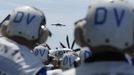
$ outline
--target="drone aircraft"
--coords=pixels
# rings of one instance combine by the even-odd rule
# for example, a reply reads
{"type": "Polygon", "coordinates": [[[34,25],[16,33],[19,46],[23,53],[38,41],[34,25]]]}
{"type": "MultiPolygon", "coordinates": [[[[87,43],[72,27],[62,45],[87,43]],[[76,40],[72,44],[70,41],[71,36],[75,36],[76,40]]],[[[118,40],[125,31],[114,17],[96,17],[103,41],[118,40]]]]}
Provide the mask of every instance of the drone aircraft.
{"type": "Polygon", "coordinates": [[[54,24],[50,24],[53,26],[66,26],[66,25],[58,23],[54,24]]]}

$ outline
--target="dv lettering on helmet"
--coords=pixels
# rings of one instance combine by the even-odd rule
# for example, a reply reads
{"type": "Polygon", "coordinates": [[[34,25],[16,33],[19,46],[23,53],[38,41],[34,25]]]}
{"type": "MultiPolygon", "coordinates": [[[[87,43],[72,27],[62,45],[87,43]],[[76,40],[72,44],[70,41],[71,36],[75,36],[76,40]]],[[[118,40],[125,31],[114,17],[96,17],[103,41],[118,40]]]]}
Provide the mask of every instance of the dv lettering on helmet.
{"type": "MultiPolygon", "coordinates": [[[[100,7],[96,9],[94,17],[94,24],[97,25],[102,25],[107,21],[107,17],[111,17],[110,13],[109,15],[108,12],[107,8],[103,7],[100,7]],[[99,17],[99,16],[103,16],[104,17],[99,17]]],[[[123,10],[118,10],[117,8],[113,8],[113,13],[112,14],[114,15],[116,23],[117,23],[117,27],[120,27],[121,23],[123,20],[125,14],[125,10],[121,9],[123,10]]]]}
{"type": "Polygon", "coordinates": [[[44,53],[45,55],[45,50],[37,49],[34,51],[35,56],[38,56],[39,55],[43,57],[44,53]]]}
{"type": "Polygon", "coordinates": [[[66,56],[65,57],[63,60],[63,65],[65,65],[69,64],[70,67],[71,65],[71,58],[70,58],[66,56]]]}
{"type": "Polygon", "coordinates": [[[91,54],[89,51],[85,51],[84,54],[84,59],[87,59],[91,54]]]}
{"type": "Polygon", "coordinates": [[[22,22],[24,18],[25,20],[26,18],[26,24],[29,25],[33,20],[36,16],[31,14],[30,13],[26,14],[23,12],[17,12],[17,13],[13,21],[13,22],[18,23],[22,22]],[[26,16],[26,17],[25,18],[25,16],[26,16]]]}

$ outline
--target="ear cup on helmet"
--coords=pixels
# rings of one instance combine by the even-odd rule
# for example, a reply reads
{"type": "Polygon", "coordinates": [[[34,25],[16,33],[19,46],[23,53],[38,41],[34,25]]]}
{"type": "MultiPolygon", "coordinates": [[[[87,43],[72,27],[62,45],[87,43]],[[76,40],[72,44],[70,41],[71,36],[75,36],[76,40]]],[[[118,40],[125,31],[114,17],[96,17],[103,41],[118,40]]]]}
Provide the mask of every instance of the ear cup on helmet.
{"type": "Polygon", "coordinates": [[[47,39],[49,35],[49,30],[46,28],[41,28],[39,41],[40,44],[45,42],[47,39]]]}
{"type": "Polygon", "coordinates": [[[82,47],[87,46],[85,40],[84,42],[83,32],[83,28],[82,30],[84,23],[85,25],[85,20],[81,20],[81,21],[75,23],[74,37],[77,44],[82,47]]]}
{"type": "Polygon", "coordinates": [[[9,26],[9,21],[7,20],[8,21],[3,21],[3,24],[2,22],[0,30],[2,34],[2,35],[7,36],[8,35],[7,30],[8,24],[9,26]]]}

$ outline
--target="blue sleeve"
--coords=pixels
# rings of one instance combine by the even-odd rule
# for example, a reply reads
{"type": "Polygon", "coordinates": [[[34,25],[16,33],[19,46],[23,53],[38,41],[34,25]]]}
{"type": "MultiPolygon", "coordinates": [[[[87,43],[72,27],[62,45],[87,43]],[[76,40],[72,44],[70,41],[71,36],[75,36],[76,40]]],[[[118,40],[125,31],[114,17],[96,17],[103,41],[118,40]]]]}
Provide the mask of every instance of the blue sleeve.
{"type": "Polygon", "coordinates": [[[36,75],[47,75],[46,72],[46,68],[43,68],[40,70],[39,71],[36,75]]]}

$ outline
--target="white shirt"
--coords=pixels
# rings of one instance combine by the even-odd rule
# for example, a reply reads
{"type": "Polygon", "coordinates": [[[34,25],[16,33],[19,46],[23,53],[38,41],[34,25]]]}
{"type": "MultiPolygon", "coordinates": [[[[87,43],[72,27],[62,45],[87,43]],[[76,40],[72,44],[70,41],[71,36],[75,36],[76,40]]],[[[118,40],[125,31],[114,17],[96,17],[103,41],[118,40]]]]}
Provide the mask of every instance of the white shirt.
{"type": "Polygon", "coordinates": [[[97,63],[84,64],[77,68],[76,69],[74,68],[64,72],[63,75],[134,75],[134,71],[133,73],[134,70],[134,66],[133,68],[132,66],[127,64],[128,63],[118,62],[108,62],[110,63],[106,62],[95,62],[97,63]]]}
{"type": "Polygon", "coordinates": [[[6,75],[35,75],[40,69],[44,67],[44,66],[39,59],[30,52],[30,49],[25,46],[19,44],[15,42],[4,37],[0,37],[0,72],[4,72],[5,73],[6,71],[6,75]]]}
{"type": "Polygon", "coordinates": [[[47,75],[62,75],[62,70],[60,69],[54,69],[56,70],[51,70],[47,71],[47,75]]]}
{"type": "Polygon", "coordinates": [[[99,53],[101,54],[97,54],[97,57],[95,54],[95,58],[94,56],[92,60],[90,56],[88,59],[89,59],[88,62],[84,63],[80,66],[78,68],[74,68],[67,71],[63,72],[63,75],[134,75],[134,67],[130,64],[128,62],[126,58],[125,60],[125,54],[123,57],[123,54],[117,53],[114,54],[110,53],[101,53],[103,54],[99,53]],[[111,58],[112,57],[114,58],[111,58]]]}

